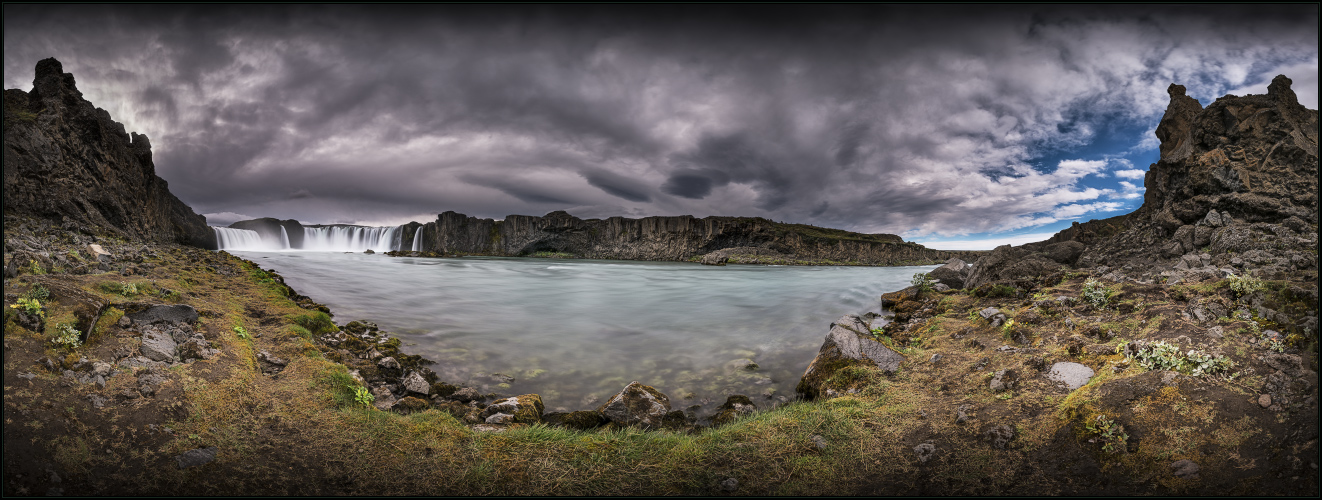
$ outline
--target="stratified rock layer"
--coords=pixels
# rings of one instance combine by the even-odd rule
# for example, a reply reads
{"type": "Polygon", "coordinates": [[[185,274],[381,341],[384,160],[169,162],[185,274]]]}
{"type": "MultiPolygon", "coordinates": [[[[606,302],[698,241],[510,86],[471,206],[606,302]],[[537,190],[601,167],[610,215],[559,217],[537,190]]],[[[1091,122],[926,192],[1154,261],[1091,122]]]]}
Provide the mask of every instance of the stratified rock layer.
{"type": "Polygon", "coordinates": [[[642,260],[684,260],[717,252],[710,261],[715,264],[733,252],[789,260],[886,265],[938,262],[954,257],[971,257],[974,253],[933,250],[888,234],[863,234],[796,224],[777,223],[763,218],[670,216],[633,219],[614,217],[603,219],[580,219],[560,210],[541,216],[510,215],[501,221],[480,219],[448,210],[420,228],[407,227],[402,241],[411,242],[415,230],[423,230],[423,251],[502,256],[515,256],[546,252],[566,253],[583,258],[642,260]]]}
{"type": "Polygon", "coordinates": [[[3,207],[5,213],[37,216],[62,221],[66,226],[90,232],[104,230],[135,240],[174,242],[215,249],[215,236],[202,217],[170,193],[166,182],[155,174],[150,142],[145,135],[126,133],[124,125],[112,120],[108,112],[89,103],[76,87],[73,74],[63,73],[61,64],[52,57],[37,63],[33,91],[6,90],[4,96],[3,207]]]}

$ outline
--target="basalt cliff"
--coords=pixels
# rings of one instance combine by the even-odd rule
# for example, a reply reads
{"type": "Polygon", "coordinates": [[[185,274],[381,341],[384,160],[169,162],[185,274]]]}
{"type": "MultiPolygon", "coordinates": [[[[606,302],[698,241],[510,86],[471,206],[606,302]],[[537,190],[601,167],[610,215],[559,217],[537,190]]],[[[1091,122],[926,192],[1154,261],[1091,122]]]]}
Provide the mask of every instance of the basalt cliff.
{"type": "Polygon", "coordinates": [[[124,125],[111,119],[110,114],[87,101],[76,87],[73,74],[63,72],[60,62],[52,57],[38,62],[32,92],[13,89],[4,91],[3,132],[3,213],[30,216],[59,221],[66,228],[88,233],[106,232],[135,240],[181,243],[206,248],[215,248],[215,236],[202,217],[168,191],[167,182],[156,175],[150,143],[145,135],[126,132],[124,125]]]}
{"type": "MultiPolygon", "coordinates": [[[[662,216],[639,218],[580,219],[560,210],[543,216],[509,215],[502,220],[484,219],[448,211],[426,224],[413,222],[400,226],[393,237],[393,248],[400,250],[399,255],[426,254],[449,255],[522,256],[544,254],[567,255],[579,258],[663,261],[698,261],[709,264],[738,263],[838,264],[861,265],[911,265],[937,263],[952,258],[972,259],[985,252],[932,250],[890,234],[865,234],[800,224],[781,223],[755,217],[724,217],[662,216]]],[[[330,226],[306,226],[297,221],[265,218],[236,222],[228,227],[253,231],[264,241],[278,242],[286,234],[291,248],[301,248],[305,228],[330,226]]]]}
{"type": "Polygon", "coordinates": [[[1318,176],[1318,112],[1300,105],[1287,76],[1276,76],[1265,95],[1223,96],[1205,108],[1185,93],[1185,86],[1173,84],[1168,89],[1171,101],[1155,132],[1160,142],[1160,158],[1145,175],[1145,203],[1132,214],[1077,224],[1042,242],[1013,247],[1001,246],[977,262],[965,285],[971,288],[1050,274],[1064,264],[1081,268],[1103,267],[1133,279],[1170,283],[1189,282],[1228,273],[1252,273],[1261,278],[1317,280],[1318,176]]]}

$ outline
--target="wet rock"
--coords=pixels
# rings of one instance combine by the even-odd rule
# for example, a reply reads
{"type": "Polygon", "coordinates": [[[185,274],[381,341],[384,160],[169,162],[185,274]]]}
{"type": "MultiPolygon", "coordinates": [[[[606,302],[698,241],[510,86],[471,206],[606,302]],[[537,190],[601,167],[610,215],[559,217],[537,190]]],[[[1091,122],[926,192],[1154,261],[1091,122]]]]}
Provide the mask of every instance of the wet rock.
{"type": "Polygon", "coordinates": [[[1183,459],[1169,464],[1173,474],[1177,477],[1184,479],[1194,479],[1198,478],[1198,474],[1200,469],[1199,465],[1192,461],[1187,459],[1183,459]]]}
{"type": "Polygon", "coordinates": [[[482,418],[488,423],[492,423],[490,417],[497,414],[506,414],[510,415],[508,423],[520,423],[533,424],[541,421],[544,407],[541,397],[536,394],[527,394],[525,395],[515,396],[496,401],[489,405],[482,411],[482,418]]]}
{"type": "Polygon", "coordinates": [[[886,372],[895,372],[904,360],[903,356],[888,348],[872,336],[869,325],[856,315],[844,316],[831,325],[831,329],[818,353],[805,371],[796,389],[800,393],[811,399],[824,390],[829,379],[835,372],[844,367],[856,364],[870,364],[886,372]]]}
{"type": "Polygon", "coordinates": [[[182,304],[168,306],[164,305],[153,306],[141,311],[124,315],[131,319],[134,324],[143,325],[147,324],[170,323],[174,324],[183,323],[195,323],[198,318],[198,311],[191,306],[182,304]]]}
{"type": "Polygon", "coordinates": [[[992,427],[984,432],[984,436],[996,449],[1005,449],[1010,441],[1015,437],[1014,429],[1008,425],[1001,424],[992,427]]]}
{"type": "Polygon", "coordinates": [[[756,371],[760,366],[751,359],[745,358],[741,359],[731,360],[724,365],[726,371],[728,372],[751,371],[756,371]]]}
{"type": "Polygon", "coordinates": [[[176,462],[179,469],[201,466],[214,461],[218,452],[218,447],[212,447],[195,449],[187,451],[180,455],[176,456],[176,462]]]}
{"type": "Polygon", "coordinates": [[[733,421],[744,415],[750,414],[756,411],[756,407],[748,397],[741,395],[731,395],[712,419],[713,425],[723,425],[733,421]]]}
{"type": "Polygon", "coordinates": [[[656,428],[661,426],[663,418],[671,409],[669,398],[664,394],[652,387],[633,381],[622,390],[604,403],[597,411],[610,421],[620,425],[637,425],[647,428],[656,428]]]}
{"type": "Polygon", "coordinates": [[[716,251],[703,255],[700,260],[700,263],[704,265],[723,266],[728,262],[729,257],[724,252],[716,251]]]}
{"type": "Polygon", "coordinates": [[[919,463],[927,463],[933,455],[936,449],[935,445],[931,441],[917,445],[913,450],[918,458],[919,463]]]}
{"type": "Polygon", "coordinates": [[[1053,364],[1047,375],[1047,378],[1070,390],[1075,390],[1087,384],[1095,372],[1090,368],[1083,364],[1071,362],[1060,362],[1053,364]]]}
{"type": "Polygon", "coordinates": [[[475,388],[469,387],[464,387],[455,391],[449,398],[465,403],[481,399],[481,395],[475,388]]]}

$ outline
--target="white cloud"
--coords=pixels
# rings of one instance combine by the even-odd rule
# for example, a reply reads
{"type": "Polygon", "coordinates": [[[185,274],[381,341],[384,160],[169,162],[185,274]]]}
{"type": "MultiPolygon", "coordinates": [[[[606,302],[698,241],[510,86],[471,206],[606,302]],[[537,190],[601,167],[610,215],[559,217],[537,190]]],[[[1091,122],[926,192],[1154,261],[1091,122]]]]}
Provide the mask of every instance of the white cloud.
{"type": "Polygon", "coordinates": [[[1127,170],[1118,170],[1113,172],[1114,176],[1119,178],[1134,179],[1144,179],[1146,172],[1145,170],[1131,169],[1127,170]]]}
{"type": "Polygon", "coordinates": [[[1056,233],[1032,233],[1014,236],[1007,236],[983,239],[947,240],[940,241],[926,240],[912,240],[928,248],[942,250],[990,250],[1002,245],[1021,245],[1027,243],[1040,242],[1052,237],[1056,233]]]}

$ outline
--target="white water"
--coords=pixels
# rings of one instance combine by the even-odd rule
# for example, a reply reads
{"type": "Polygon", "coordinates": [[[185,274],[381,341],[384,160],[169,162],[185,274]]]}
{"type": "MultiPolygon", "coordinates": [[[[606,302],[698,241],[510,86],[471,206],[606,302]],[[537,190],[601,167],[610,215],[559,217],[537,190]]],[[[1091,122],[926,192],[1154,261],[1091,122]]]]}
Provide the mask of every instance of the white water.
{"type": "MultiPolygon", "coordinates": [[[[402,226],[382,227],[348,226],[304,227],[304,241],[301,248],[294,248],[285,227],[281,226],[281,233],[279,241],[264,239],[256,231],[222,227],[213,227],[216,233],[219,250],[256,251],[271,251],[294,250],[333,252],[361,252],[369,249],[379,253],[401,249],[402,243],[402,226]]],[[[422,241],[415,238],[414,246],[418,247],[422,241]]]]}
{"type": "Polygon", "coordinates": [[[396,241],[401,233],[401,227],[332,226],[315,228],[304,227],[305,236],[302,250],[319,251],[348,251],[359,252],[370,249],[376,252],[392,251],[397,249],[396,241]]]}
{"type": "Polygon", "coordinates": [[[423,238],[423,227],[419,227],[415,232],[412,245],[412,251],[422,251],[423,238]]]}
{"type": "Polygon", "coordinates": [[[592,409],[633,380],[656,387],[669,396],[674,410],[698,405],[697,414],[709,414],[731,394],[747,394],[762,409],[794,395],[794,387],[825,338],[832,321],[847,313],[879,312],[879,294],[907,287],[913,273],[930,271],[933,266],[909,267],[704,266],[686,263],[512,258],[398,258],[327,252],[271,252],[239,255],[281,272],[291,287],[331,307],[339,324],[360,318],[373,321],[403,339],[406,351],[429,358],[443,381],[508,395],[539,393],[549,410],[592,409]],[[761,367],[754,372],[731,368],[731,361],[744,358],[752,359],[761,367]],[[493,372],[515,377],[507,386],[493,372]]]}
{"type": "Polygon", "coordinates": [[[224,250],[263,251],[276,251],[283,250],[281,246],[268,241],[264,241],[256,231],[221,227],[213,227],[216,233],[219,249],[224,250]]]}

